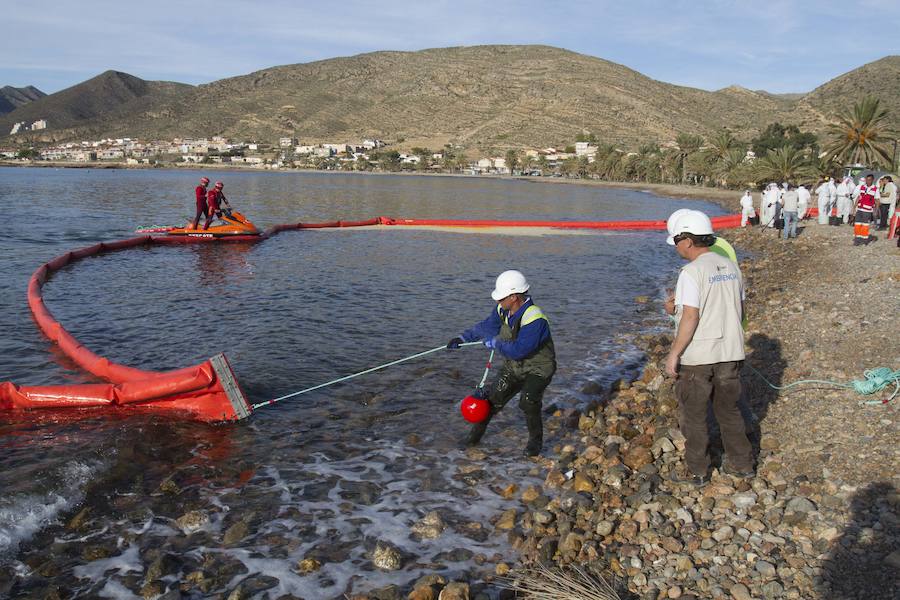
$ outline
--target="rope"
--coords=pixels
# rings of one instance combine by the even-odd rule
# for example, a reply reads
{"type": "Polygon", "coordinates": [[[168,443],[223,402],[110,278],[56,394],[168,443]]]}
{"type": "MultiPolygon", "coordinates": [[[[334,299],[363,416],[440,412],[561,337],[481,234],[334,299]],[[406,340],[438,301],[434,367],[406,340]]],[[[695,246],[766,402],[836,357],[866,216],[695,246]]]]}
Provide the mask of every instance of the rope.
{"type": "MultiPolygon", "coordinates": [[[[332,385],[383,369],[392,366],[418,358],[446,349],[446,346],[440,346],[429,350],[415,354],[355,373],[289,394],[277,398],[251,405],[253,410],[273,404],[283,400],[297,396],[332,385]]],[[[476,345],[480,345],[482,342],[468,342],[460,344],[460,347],[476,345]]]]}
{"type": "Polygon", "coordinates": [[[496,350],[492,349],[488,359],[484,373],[479,384],[476,389],[483,389],[485,385],[489,372],[492,366],[492,363],[495,351],[496,350]]]}
{"type": "Polygon", "coordinates": [[[873,400],[861,401],[860,405],[869,405],[886,404],[894,399],[900,392],[900,370],[894,370],[884,367],[866,370],[863,374],[865,379],[861,380],[854,380],[849,383],[845,383],[825,380],[801,380],[782,386],[778,386],[772,383],[758,370],[749,364],[745,363],[748,368],[756,374],[769,386],[777,390],[785,390],[801,384],[814,384],[827,385],[854,390],[858,395],[872,395],[886,388],[890,385],[894,384],[894,391],[889,397],[883,400],[873,400]]]}

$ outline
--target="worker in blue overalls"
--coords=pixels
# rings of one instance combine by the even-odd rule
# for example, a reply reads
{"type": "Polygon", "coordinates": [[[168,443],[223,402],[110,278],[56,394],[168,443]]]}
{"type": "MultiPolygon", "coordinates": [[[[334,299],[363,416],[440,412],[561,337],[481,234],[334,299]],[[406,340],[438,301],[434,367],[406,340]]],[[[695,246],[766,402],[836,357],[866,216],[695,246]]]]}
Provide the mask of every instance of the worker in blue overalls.
{"type": "Polygon", "coordinates": [[[554,346],[547,317],[526,293],[530,287],[524,275],[517,270],[507,270],[497,277],[492,297],[498,304],[487,318],[449,341],[447,348],[458,348],[463,342],[483,341],[485,346],[498,352],[506,359],[488,397],[491,407],[488,417],[484,421],[474,424],[466,440],[467,446],[477,445],[483,436],[489,422],[515,395],[521,393],[518,406],[525,414],[529,437],[523,454],[530,457],[539,455],[543,444],[543,432],[541,411],[543,395],[557,368],[554,346]]]}

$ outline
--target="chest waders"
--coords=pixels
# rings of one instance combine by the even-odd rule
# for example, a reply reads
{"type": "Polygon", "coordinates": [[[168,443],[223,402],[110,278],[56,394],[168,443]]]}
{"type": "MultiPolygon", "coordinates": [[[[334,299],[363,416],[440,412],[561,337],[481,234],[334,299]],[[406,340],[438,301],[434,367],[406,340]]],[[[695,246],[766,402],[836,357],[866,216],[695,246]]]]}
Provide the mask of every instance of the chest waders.
{"type": "MultiPolygon", "coordinates": [[[[479,443],[490,421],[516,394],[520,394],[518,405],[525,415],[529,436],[524,452],[525,456],[535,456],[539,454],[543,443],[542,421],[541,410],[544,391],[549,384],[556,369],[555,349],[550,336],[533,354],[520,360],[506,359],[489,395],[491,410],[485,420],[472,426],[466,441],[467,445],[473,446],[479,443]]],[[[521,327],[540,319],[547,320],[539,308],[532,304],[513,326],[509,326],[508,317],[503,318],[499,338],[504,341],[516,341],[521,327]]]]}

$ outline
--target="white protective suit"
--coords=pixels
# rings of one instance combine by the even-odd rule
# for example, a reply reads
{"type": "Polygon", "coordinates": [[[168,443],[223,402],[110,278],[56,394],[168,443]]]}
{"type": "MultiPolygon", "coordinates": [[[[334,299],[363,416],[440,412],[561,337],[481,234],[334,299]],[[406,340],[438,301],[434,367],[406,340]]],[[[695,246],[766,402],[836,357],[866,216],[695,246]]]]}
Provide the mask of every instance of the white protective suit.
{"type": "Polygon", "coordinates": [[[855,186],[851,177],[845,177],[836,187],[836,198],[837,216],[842,219],[843,224],[847,224],[851,213],[852,203],[851,197],[855,186]]]}
{"type": "Polygon", "coordinates": [[[761,218],[761,225],[771,227],[775,227],[775,217],[777,209],[777,205],[779,198],[779,189],[776,183],[770,183],[762,195],[761,210],[760,208],[761,218]]]}
{"type": "Polygon", "coordinates": [[[740,199],[741,211],[741,227],[744,227],[748,224],[749,218],[757,216],[756,215],[753,204],[753,199],[751,194],[748,190],[740,199]]]}
{"type": "Polygon", "coordinates": [[[823,225],[828,224],[828,219],[831,212],[836,195],[836,188],[831,180],[829,179],[821,184],[816,190],[819,214],[818,215],[818,224],[823,225]]]}
{"type": "Polygon", "coordinates": [[[811,197],[810,191],[806,189],[805,186],[802,185],[797,188],[798,200],[798,217],[800,220],[804,219],[808,210],[809,204],[811,197]]]}

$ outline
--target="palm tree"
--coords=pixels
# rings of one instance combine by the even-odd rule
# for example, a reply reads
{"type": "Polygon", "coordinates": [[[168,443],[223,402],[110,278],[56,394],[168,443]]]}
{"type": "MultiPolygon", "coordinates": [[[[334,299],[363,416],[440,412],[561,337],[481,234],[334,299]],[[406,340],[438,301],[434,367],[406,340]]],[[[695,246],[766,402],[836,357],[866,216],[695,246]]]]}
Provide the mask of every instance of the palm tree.
{"type": "Polygon", "coordinates": [[[811,168],[807,159],[801,151],[790,146],[785,146],[772,150],[768,150],[765,156],[757,160],[754,165],[757,179],[775,181],[794,182],[811,174],[811,168]]]}
{"type": "Polygon", "coordinates": [[[709,140],[708,145],[708,150],[710,154],[717,162],[723,160],[730,151],[738,147],[739,143],[727,129],[723,129],[709,140]]]}
{"type": "Polygon", "coordinates": [[[676,142],[681,151],[681,182],[685,183],[687,179],[687,175],[688,171],[686,163],[689,156],[698,151],[703,144],[703,138],[697,135],[681,133],[676,138],[676,142]]]}
{"type": "Polygon", "coordinates": [[[837,123],[829,125],[829,132],[833,135],[832,140],[825,151],[843,163],[861,163],[872,167],[891,164],[891,154],[886,145],[889,133],[886,122],[889,111],[880,107],[880,100],[867,95],[861,102],[855,104],[853,109],[837,116],[837,123]]]}
{"type": "Polygon", "coordinates": [[[746,184],[750,179],[746,161],[746,152],[742,149],[738,147],[731,147],[714,165],[714,174],[722,185],[727,186],[733,186],[736,184],[746,184]]]}

